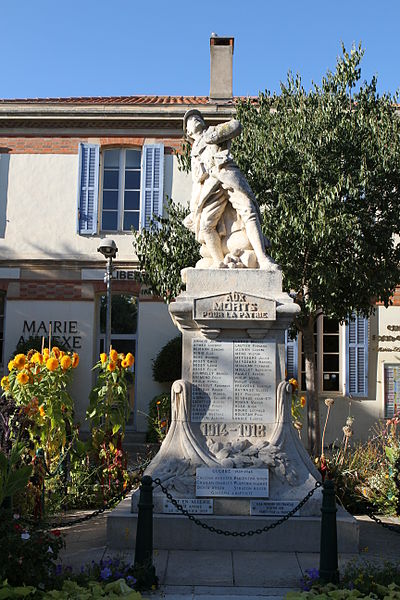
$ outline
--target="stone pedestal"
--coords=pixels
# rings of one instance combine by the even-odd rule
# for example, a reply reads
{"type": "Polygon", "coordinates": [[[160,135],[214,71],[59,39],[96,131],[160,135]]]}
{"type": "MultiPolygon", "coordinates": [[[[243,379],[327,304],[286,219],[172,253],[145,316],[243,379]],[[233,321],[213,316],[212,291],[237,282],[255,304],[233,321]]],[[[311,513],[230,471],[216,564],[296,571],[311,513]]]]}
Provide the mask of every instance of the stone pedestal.
{"type": "MultiPolygon", "coordinates": [[[[285,382],[285,332],[299,308],[282,289],[281,272],[252,269],[226,269],[214,270],[186,269],[183,273],[186,289],[170,306],[171,317],[183,335],[182,379],[172,385],[172,413],[170,429],[157,455],[145,473],[159,479],[176,500],[202,520],[218,527],[241,531],[261,528],[294,508],[315,485],[320,476],[301,443],[291,421],[291,386],[285,382]]],[[[251,538],[230,538],[235,548],[318,551],[321,493],[319,488],[295,516],[274,532],[251,538]]],[[[221,542],[176,512],[157,485],[154,490],[155,532],[156,548],[206,548],[221,542]]],[[[350,516],[342,516],[343,524],[339,526],[339,545],[349,551],[357,552],[358,529],[350,516]]],[[[138,492],[132,495],[131,509],[133,519],[137,512],[138,492]]],[[[110,520],[109,531],[115,530],[110,520]]],[[[125,520],[120,509],[119,518],[125,520]]]]}

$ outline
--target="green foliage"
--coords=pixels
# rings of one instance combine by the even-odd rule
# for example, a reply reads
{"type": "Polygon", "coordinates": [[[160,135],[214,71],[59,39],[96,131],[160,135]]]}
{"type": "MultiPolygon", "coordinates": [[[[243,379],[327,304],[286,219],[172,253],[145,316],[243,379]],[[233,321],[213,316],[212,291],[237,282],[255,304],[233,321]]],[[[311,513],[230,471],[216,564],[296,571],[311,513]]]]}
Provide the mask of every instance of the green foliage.
{"type": "Polygon", "coordinates": [[[8,457],[4,452],[0,451],[0,507],[1,507],[5,498],[14,496],[19,491],[23,490],[27,485],[32,472],[32,467],[29,465],[20,465],[21,461],[21,455],[24,449],[23,443],[15,443],[12,447],[8,457]]]}
{"type": "Polygon", "coordinates": [[[286,593],[286,600],[339,600],[373,598],[381,600],[400,599],[400,564],[387,561],[382,565],[378,565],[365,561],[354,561],[347,564],[341,577],[340,583],[336,584],[331,583],[325,584],[318,579],[318,573],[316,569],[308,570],[313,577],[306,578],[305,585],[307,591],[286,593]]]}
{"type": "Polygon", "coordinates": [[[353,47],[349,55],[344,49],[334,72],[328,71],[321,84],[306,92],[302,85],[300,76],[289,75],[286,85],[281,84],[281,95],[260,93],[257,106],[249,100],[238,103],[237,115],[243,126],[243,134],[235,140],[233,150],[239,166],[246,175],[262,209],[264,232],[271,242],[271,253],[283,270],[286,288],[294,290],[305,318],[320,308],[325,315],[344,320],[354,311],[369,314],[371,310],[371,298],[378,298],[388,305],[390,296],[399,280],[400,248],[393,237],[400,231],[399,205],[400,197],[400,125],[391,96],[377,94],[375,77],[370,83],[360,84],[363,49],[353,47]]]}
{"type": "Polygon", "coordinates": [[[358,443],[352,446],[346,444],[338,448],[334,448],[327,453],[326,457],[328,471],[335,480],[338,499],[352,514],[365,514],[368,510],[385,515],[399,515],[400,499],[400,479],[398,469],[400,453],[400,441],[397,430],[397,418],[385,424],[377,424],[373,430],[373,434],[365,444],[358,443]]]}
{"type": "Polygon", "coordinates": [[[58,555],[63,545],[63,539],[58,531],[49,532],[36,525],[25,525],[22,519],[8,511],[2,510],[0,514],[0,537],[2,541],[0,545],[0,580],[7,580],[10,585],[36,585],[41,584],[46,585],[51,581],[55,574],[56,563],[58,555]]]}
{"type": "Polygon", "coordinates": [[[104,599],[113,600],[123,598],[126,600],[141,600],[142,597],[140,592],[133,590],[122,577],[121,579],[106,584],[95,581],[89,581],[84,584],[80,584],[73,580],[68,579],[64,580],[60,589],[51,589],[44,591],[33,586],[14,586],[6,581],[0,582],[0,599],[18,599],[27,598],[31,600],[87,600],[104,599]]]}
{"type": "Polygon", "coordinates": [[[181,268],[194,266],[199,258],[199,245],[196,241],[193,234],[183,225],[183,220],[189,211],[169,200],[167,208],[167,216],[162,218],[155,216],[149,228],[138,232],[133,231],[134,240],[133,245],[138,258],[141,272],[140,277],[141,282],[149,287],[154,294],[160,297],[167,303],[171,302],[179,293],[182,289],[181,268]]]}
{"type": "Polygon", "coordinates": [[[150,403],[149,408],[148,420],[147,442],[161,443],[165,437],[167,433],[171,419],[171,401],[170,394],[166,393],[163,393],[154,397],[150,403]]]}
{"type": "Polygon", "coordinates": [[[178,335],[170,340],[163,347],[156,357],[153,363],[153,380],[160,383],[169,383],[181,378],[182,354],[182,336],[178,335]]]}

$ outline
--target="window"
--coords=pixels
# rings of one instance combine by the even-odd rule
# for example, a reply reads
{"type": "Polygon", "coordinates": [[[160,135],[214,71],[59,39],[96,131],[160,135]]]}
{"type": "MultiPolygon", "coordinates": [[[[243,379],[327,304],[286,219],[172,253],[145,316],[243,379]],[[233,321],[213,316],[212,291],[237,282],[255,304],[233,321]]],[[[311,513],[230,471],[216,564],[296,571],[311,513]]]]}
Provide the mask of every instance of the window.
{"type": "MultiPolygon", "coordinates": [[[[117,294],[112,295],[111,330],[111,346],[120,353],[126,354],[130,352],[136,357],[136,342],[137,326],[138,302],[136,297],[126,294],[117,294]]],[[[99,325],[98,346],[99,354],[105,350],[106,310],[107,306],[106,295],[100,297],[99,325]]],[[[128,427],[134,426],[134,392],[133,375],[131,381],[127,373],[128,393],[131,410],[131,414],[128,423],[128,427]]],[[[132,372],[136,369],[134,364],[132,372]]]]}
{"type": "Polygon", "coordinates": [[[161,216],[163,207],[163,180],[164,148],[162,144],[145,144],[142,149],[128,148],[103,149],[101,153],[102,163],[101,189],[99,194],[100,145],[81,143],[79,149],[78,204],[77,230],[80,235],[97,235],[99,231],[112,232],[128,232],[133,228],[137,230],[148,226],[154,214],[161,216]]]}
{"type": "MultiPolygon", "coordinates": [[[[315,352],[314,359],[317,370],[318,388],[321,393],[344,393],[362,397],[368,397],[368,319],[361,317],[356,317],[346,325],[342,325],[335,319],[328,318],[321,314],[317,317],[314,327],[314,338],[315,352]]],[[[291,340],[287,332],[286,337],[286,369],[288,378],[294,377],[299,379],[301,389],[306,390],[305,373],[305,358],[302,349],[302,340],[300,334],[296,340],[291,340]],[[296,360],[299,355],[299,362],[296,360]]]]}
{"type": "MultiPolygon", "coordinates": [[[[323,392],[339,392],[342,388],[342,382],[340,366],[340,352],[339,354],[341,333],[338,320],[330,319],[322,315],[317,317],[314,328],[315,362],[317,368],[319,389],[323,392]]],[[[304,353],[302,350],[301,355],[301,389],[306,390],[305,377],[305,360],[304,353]]]]}
{"type": "Polygon", "coordinates": [[[103,152],[103,178],[101,231],[129,231],[132,229],[139,230],[140,216],[141,161],[141,151],[133,149],[112,149],[103,152]]]}
{"type": "Polygon", "coordinates": [[[384,364],[384,390],[385,412],[385,418],[391,418],[396,414],[400,407],[400,364],[384,364]]]}

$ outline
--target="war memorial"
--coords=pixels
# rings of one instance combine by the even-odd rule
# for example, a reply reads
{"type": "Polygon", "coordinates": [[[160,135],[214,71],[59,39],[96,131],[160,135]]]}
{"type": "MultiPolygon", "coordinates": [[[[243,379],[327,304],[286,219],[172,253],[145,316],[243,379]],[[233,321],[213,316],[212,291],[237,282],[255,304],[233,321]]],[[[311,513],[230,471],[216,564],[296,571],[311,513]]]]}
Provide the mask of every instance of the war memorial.
{"type": "MultiPolygon", "coordinates": [[[[240,134],[240,123],[234,119],[220,125],[207,127],[199,110],[189,110],[184,117],[184,132],[191,143],[192,183],[190,214],[184,221],[201,245],[201,258],[194,268],[185,268],[182,273],[185,289],[169,307],[171,318],[183,337],[182,379],[174,382],[171,392],[171,425],[162,446],[145,472],[154,480],[154,547],[161,549],[186,549],[190,550],[225,549],[318,552],[320,543],[321,497],[320,477],[291,422],[291,386],[285,379],[285,333],[299,308],[282,288],[282,271],[266,253],[257,202],[245,178],[230,155],[231,139],[240,134]],[[191,520],[182,510],[194,516],[191,520]]],[[[139,495],[138,489],[129,501],[122,502],[107,520],[109,545],[122,548],[134,547],[139,495]]],[[[358,552],[358,524],[344,509],[337,508],[338,547],[340,552],[358,552]]]]}

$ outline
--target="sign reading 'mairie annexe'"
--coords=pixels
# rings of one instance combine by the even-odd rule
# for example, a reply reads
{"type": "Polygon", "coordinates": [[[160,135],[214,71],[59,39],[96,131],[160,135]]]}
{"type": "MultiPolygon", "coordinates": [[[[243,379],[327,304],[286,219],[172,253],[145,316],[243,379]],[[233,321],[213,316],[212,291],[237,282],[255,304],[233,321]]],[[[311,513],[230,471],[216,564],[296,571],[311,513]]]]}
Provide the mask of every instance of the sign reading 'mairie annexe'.
{"type": "Polygon", "coordinates": [[[73,350],[81,349],[81,336],[78,325],[78,321],[74,320],[65,321],[57,320],[47,322],[43,321],[33,320],[30,321],[24,320],[22,334],[19,339],[19,343],[24,341],[31,337],[47,337],[50,331],[53,345],[61,345],[73,350]]]}

